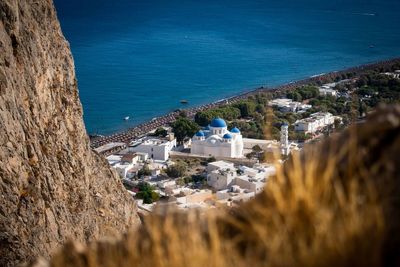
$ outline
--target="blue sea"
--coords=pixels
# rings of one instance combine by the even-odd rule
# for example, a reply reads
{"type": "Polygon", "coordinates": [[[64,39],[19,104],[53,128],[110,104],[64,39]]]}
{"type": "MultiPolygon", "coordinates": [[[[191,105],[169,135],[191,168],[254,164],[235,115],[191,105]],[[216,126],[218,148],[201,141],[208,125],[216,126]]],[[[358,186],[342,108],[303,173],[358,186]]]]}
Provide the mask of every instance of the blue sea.
{"type": "Polygon", "coordinates": [[[318,74],[384,59],[400,56],[400,0],[333,0],[329,1],[313,0],[185,0],[54,0],[63,31],[71,46],[75,62],[81,100],[83,104],[85,124],[89,133],[107,134],[124,129],[179,108],[198,105],[224,98],[260,86],[272,86],[318,74]],[[189,104],[185,106],[180,103],[181,98],[188,100],[189,104]],[[129,121],[122,120],[126,116],[131,116],[129,121]]]}

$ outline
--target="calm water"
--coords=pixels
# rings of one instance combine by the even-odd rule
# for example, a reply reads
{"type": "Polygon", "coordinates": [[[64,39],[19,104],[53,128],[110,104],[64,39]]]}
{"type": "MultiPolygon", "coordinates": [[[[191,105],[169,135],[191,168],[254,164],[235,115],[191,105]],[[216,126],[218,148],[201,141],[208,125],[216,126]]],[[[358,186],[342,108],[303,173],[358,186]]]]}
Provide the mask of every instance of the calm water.
{"type": "Polygon", "coordinates": [[[70,42],[75,61],[81,99],[83,103],[85,124],[90,133],[108,133],[121,130],[157,116],[181,107],[179,100],[187,99],[193,106],[223,98],[260,85],[271,86],[317,74],[400,55],[400,0],[347,0],[337,1],[303,0],[274,0],[270,1],[250,0],[189,0],[185,1],[167,0],[54,0],[65,36],[70,42]],[[124,122],[124,116],[130,116],[131,120],[124,122]]]}

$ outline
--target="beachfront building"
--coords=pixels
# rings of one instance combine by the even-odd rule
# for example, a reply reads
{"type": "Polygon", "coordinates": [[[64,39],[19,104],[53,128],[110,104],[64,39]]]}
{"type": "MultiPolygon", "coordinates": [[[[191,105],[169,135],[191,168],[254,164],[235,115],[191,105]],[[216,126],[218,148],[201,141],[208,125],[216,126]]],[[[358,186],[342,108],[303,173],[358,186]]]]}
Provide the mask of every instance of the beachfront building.
{"type": "Polygon", "coordinates": [[[207,156],[221,157],[230,158],[239,158],[243,157],[243,141],[242,136],[238,128],[234,128],[228,131],[226,122],[220,118],[214,118],[209,126],[204,130],[199,131],[193,136],[191,146],[191,154],[207,156]]]}
{"type": "Polygon", "coordinates": [[[308,104],[304,104],[300,102],[293,101],[292,99],[284,98],[278,98],[280,99],[275,99],[270,101],[269,104],[270,106],[275,107],[281,111],[282,112],[302,112],[311,108],[312,106],[308,104]]]}
{"type": "Polygon", "coordinates": [[[296,121],[294,127],[295,125],[295,131],[307,133],[314,133],[323,129],[327,126],[332,125],[334,124],[335,118],[331,113],[327,112],[319,112],[317,113],[311,114],[310,117],[300,120],[296,121]]]}
{"type": "Polygon", "coordinates": [[[337,97],[338,95],[338,91],[334,88],[340,83],[328,83],[323,85],[318,88],[320,96],[328,96],[337,97]]]}
{"type": "Polygon", "coordinates": [[[165,161],[169,159],[169,154],[172,149],[176,147],[176,139],[171,137],[161,138],[151,137],[147,137],[142,139],[131,144],[128,148],[129,152],[135,152],[144,153],[148,154],[149,159],[157,160],[161,161],[165,161]]]}
{"type": "Polygon", "coordinates": [[[100,154],[104,156],[108,156],[114,153],[122,150],[126,148],[126,143],[118,142],[111,142],[96,148],[93,150],[100,154]]]}
{"type": "Polygon", "coordinates": [[[400,79],[400,70],[397,70],[393,72],[389,72],[383,73],[383,74],[388,76],[392,78],[399,79],[400,79]]]}
{"type": "Polygon", "coordinates": [[[323,86],[319,88],[319,94],[322,96],[328,96],[337,97],[338,93],[338,91],[334,89],[330,88],[326,88],[326,86],[323,86]]]}

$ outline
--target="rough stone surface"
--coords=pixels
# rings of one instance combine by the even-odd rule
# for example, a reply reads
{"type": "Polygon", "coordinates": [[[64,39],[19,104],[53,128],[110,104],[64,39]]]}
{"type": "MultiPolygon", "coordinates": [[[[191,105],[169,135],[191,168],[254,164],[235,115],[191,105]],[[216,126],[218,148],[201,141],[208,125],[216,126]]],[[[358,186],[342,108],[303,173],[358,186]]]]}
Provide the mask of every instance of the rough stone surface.
{"type": "Polygon", "coordinates": [[[79,99],[73,61],[68,44],[63,37],[53,4],[51,0],[30,1],[26,0],[0,0],[0,266],[12,266],[32,259],[39,255],[47,257],[69,237],[78,240],[85,241],[122,231],[127,227],[138,222],[135,203],[124,190],[115,173],[108,166],[107,162],[89,149],[89,141],[82,119],[82,108],[79,99]]]}

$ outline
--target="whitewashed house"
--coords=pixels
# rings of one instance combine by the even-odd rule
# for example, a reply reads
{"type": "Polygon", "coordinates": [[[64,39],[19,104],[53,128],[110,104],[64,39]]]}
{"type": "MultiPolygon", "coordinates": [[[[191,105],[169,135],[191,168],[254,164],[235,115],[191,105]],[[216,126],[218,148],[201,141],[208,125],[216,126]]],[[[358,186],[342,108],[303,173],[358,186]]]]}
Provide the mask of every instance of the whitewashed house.
{"type": "Polygon", "coordinates": [[[128,149],[131,152],[135,152],[144,153],[148,154],[149,159],[164,161],[169,160],[169,154],[172,149],[176,147],[176,138],[160,138],[148,137],[129,146],[128,149]]]}
{"type": "Polygon", "coordinates": [[[300,120],[296,121],[294,125],[295,127],[295,131],[307,133],[314,133],[320,130],[321,130],[327,126],[334,124],[335,118],[331,113],[327,112],[319,112],[317,113],[311,114],[310,117],[300,120]]]}

